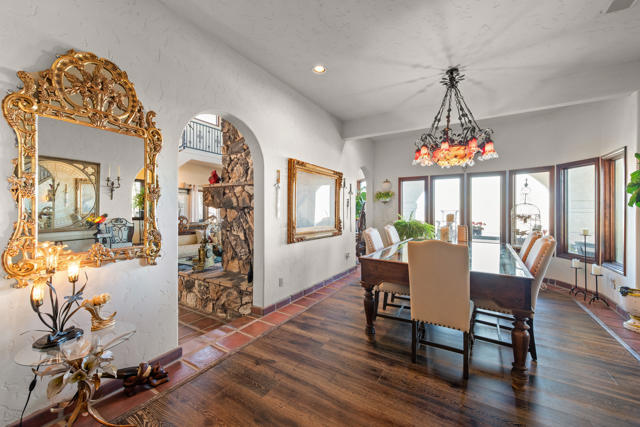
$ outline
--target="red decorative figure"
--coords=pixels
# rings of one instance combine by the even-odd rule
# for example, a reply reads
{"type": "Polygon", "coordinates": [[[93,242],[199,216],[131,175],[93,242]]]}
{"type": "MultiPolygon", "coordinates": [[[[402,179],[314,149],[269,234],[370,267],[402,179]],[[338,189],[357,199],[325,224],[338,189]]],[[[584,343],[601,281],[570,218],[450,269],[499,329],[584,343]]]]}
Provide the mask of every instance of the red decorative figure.
{"type": "Polygon", "coordinates": [[[211,184],[215,184],[219,182],[220,182],[220,178],[217,174],[217,170],[213,170],[210,177],[209,178],[209,183],[211,184]]]}

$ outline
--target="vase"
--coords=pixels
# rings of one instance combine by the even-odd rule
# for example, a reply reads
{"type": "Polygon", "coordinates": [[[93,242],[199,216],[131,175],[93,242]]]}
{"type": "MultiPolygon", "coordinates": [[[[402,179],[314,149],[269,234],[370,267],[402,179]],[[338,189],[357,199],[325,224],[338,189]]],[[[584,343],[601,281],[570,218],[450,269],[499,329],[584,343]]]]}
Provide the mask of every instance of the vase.
{"type": "Polygon", "coordinates": [[[635,332],[640,333],[640,291],[626,295],[622,297],[622,306],[625,311],[630,315],[630,319],[624,322],[623,325],[625,328],[635,332]]]}

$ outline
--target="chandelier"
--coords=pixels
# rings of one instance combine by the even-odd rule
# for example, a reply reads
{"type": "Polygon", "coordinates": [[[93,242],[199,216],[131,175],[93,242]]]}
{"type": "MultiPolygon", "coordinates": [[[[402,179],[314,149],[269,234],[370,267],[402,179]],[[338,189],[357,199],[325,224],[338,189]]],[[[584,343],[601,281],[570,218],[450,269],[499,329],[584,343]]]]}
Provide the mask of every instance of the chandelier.
{"type": "Polygon", "coordinates": [[[441,105],[430,128],[415,141],[416,149],[413,165],[429,166],[435,164],[445,168],[453,166],[473,166],[475,159],[482,160],[498,158],[491,136],[494,130],[480,128],[460,92],[458,85],[464,78],[457,67],[451,67],[447,71],[440,82],[447,88],[441,105]],[[451,116],[452,112],[458,115],[460,129],[455,131],[451,127],[451,116]],[[442,117],[446,113],[446,125],[438,131],[442,117]]]}

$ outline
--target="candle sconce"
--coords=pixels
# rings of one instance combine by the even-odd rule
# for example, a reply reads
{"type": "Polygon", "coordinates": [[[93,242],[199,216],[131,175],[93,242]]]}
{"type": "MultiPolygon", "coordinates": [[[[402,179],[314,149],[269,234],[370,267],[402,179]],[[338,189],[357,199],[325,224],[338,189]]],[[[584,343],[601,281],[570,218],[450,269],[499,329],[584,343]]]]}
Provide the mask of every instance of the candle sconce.
{"type": "Polygon", "coordinates": [[[59,344],[83,335],[83,330],[74,326],[66,328],[66,324],[81,307],[78,301],[82,299],[82,295],[87,283],[76,292],[75,288],[79,273],[79,259],[70,259],[68,270],[68,279],[73,285],[73,291],[72,295],[64,297],[64,302],[61,306],[58,295],[52,281],[58,265],[58,261],[63,245],[54,245],[49,242],[44,242],[41,247],[45,265],[45,272],[34,280],[30,294],[30,302],[32,308],[49,332],[35,341],[32,346],[37,349],[46,349],[58,346],[59,344]],[[48,292],[51,309],[50,313],[42,312],[46,292],[48,292]]]}
{"type": "Polygon", "coordinates": [[[120,188],[120,176],[117,176],[115,180],[113,180],[108,176],[106,179],[106,185],[108,189],[110,195],[110,199],[113,200],[113,194],[115,190],[120,188]]]}

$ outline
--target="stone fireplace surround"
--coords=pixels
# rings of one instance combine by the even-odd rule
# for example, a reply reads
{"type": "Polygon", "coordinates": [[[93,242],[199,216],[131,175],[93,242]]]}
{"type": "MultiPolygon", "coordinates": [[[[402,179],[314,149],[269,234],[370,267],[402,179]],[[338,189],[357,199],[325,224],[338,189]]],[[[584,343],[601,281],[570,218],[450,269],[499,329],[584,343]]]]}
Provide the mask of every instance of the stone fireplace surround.
{"type": "Polygon", "coordinates": [[[221,183],[203,186],[204,206],[219,208],[221,225],[222,263],[223,271],[203,272],[198,273],[187,271],[179,272],[178,283],[178,295],[180,303],[197,310],[213,314],[227,320],[250,314],[252,309],[253,295],[253,283],[248,281],[252,269],[254,224],[253,169],[253,161],[248,147],[239,131],[229,121],[223,120],[221,124],[223,137],[221,183]]]}

